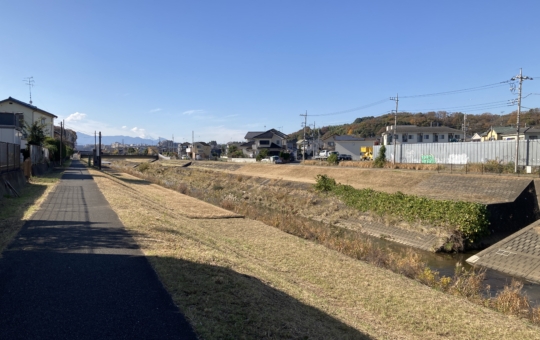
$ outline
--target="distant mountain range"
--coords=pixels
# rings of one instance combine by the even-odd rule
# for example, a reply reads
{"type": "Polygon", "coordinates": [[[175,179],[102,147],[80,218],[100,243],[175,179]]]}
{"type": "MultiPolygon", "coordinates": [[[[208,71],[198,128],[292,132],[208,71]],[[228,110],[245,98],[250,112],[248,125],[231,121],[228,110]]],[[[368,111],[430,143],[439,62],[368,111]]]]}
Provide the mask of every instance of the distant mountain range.
{"type": "MultiPolygon", "coordinates": [[[[101,141],[103,145],[109,145],[115,142],[123,143],[128,145],[133,144],[146,144],[153,145],[157,144],[157,140],[151,139],[147,139],[138,137],[134,137],[118,135],[119,136],[102,136],[101,141]]],[[[92,135],[88,135],[77,131],[77,144],[83,146],[89,144],[94,144],[96,138],[92,135]]]]}

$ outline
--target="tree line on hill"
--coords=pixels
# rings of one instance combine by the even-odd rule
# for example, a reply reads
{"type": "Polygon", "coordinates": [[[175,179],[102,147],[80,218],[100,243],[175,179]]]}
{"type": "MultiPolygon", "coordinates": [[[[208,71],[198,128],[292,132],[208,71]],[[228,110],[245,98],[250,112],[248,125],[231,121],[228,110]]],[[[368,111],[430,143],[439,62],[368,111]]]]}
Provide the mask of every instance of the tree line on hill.
{"type": "MultiPolygon", "coordinates": [[[[310,127],[306,127],[306,136],[319,136],[324,138],[333,134],[342,135],[352,135],[365,138],[374,137],[379,137],[386,127],[394,124],[394,114],[388,114],[376,117],[370,116],[356,119],[353,123],[333,126],[325,126],[314,130],[310,127]]],[[[403,125],[432,126],[444,126],[463,130],[464,113],[458,112],[437,111],[437,112],[418,113],[400,112],[397,117],[397,125],[403,125]]],[[[517,110],[507,114],[493,114],[488,112],[476,115],[468,114],[466,119],[468,135],[485,132],[493,126],[516,126],[517,110]]],[[[520,117],[520,126],[540,126],[540,108],[534,108],[527,111],[522,111],[520,117]]],[[[303,128],[290,134],[288,140],[299,139],[303,139],[304,133],[303,128]]]]}

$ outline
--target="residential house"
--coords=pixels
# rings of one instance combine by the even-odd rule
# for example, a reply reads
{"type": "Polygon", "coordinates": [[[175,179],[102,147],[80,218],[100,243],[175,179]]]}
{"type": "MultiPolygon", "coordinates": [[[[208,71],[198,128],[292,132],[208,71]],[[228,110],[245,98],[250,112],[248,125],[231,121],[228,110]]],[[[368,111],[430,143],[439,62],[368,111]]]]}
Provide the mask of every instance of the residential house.
{"type": "Polygon", "coordinates": [[[323,145],[322,147],[324,150],[335,151],[335,146],[336,148],[335,141],[335,137],[338,135],[334,133],[331,134],[321,139],[323,141],[323,145]]]}
{"type": "Polygon", "coordinates": [[[288,140],[286,142],[286,148],[288,153],[292,155],[293,158],[290,160],[294,160],[294,159],[296,156],[298,151],[297,144],[297,139],[295,138],[296,139],[288,140]]]}
{"type": "MultiPolygon", "coordinates": [[[[64,144],[75,150],[76,146],[77,138],[77,134],[74,130],[68,129],[63,129],[63,133],[62,140],[64,144]]],[[[58,140],[62,139],[61,138],[61,127],[57,126],[54,126],[54,138],[58,140]]]]}
{"type": "Polygon", "coordinates": [[[20,145],[22,137],[23,125],[23,117],[22,113],[16,113],[0,112],[0,142],[3,142],[20,145]]]}
{"type": "Polygon", "coordinates": [[[192,159],[208,159],[211,155],[211,146],[208,144],[204,142],[196,142],[188,148],[186,150],[191,156],[192,159]]]}
{"type": "Polygon", "coordinates": [[[245,137],[246,142],[240,145],[239,147],[244,153],[247,157],[255,158],[263,149],[267,150],[269,156],[274,155],[279,155],[280,151],[285,151],[287,148],[287,140],[286,142],[287,135],[279,131],[274,129],[269,130],[264,132],[248,132],[245,137]]]}
{"type": "Polygon", "coordinates": [[[335,150],[340,154],[347,154],[352,156],[352,160],[361,160],[361,147],[372,147],[377,140],[374,138],[362,138],[348,135],[340,136],[334,136],[335,146],[335,150]]]}
{"type": "MultiPolygon", "coordinates": [[[[35,122],[40,123],[43,127],[46,136],[50,137],[54,137],[54,120],[57,116],[30,104],[23,102],[11,97],[0,101],[0,112],[17,113],[23,113],[25,124],[31,125],[35,122]]],[[[26,147],[26,139],[27,137],[24,132],[21,141],[21,147],[26,147]]]]}
{"type": "Polygon", "coordinates": [[[177,149],[178,156],[180,157],[184,156],[188,156],[188,154],[187,150],[190,146],[190,143],[186,142],[182,143],[179,143],[177,149]]]}
{"type": "Polygon", "coordinates": [[[444,126],[428,127],[421,127],[414,125],[397,125],[397,128],[394,134],[394,126],[387,126],[385,131],[382,134],[382,145],[393,145],[393,135],[395,136],[397,143],[401,144],[425,143],[435,143],[439,142],[441,143],[461,141],[464,133],[460,130],[444,126]]]}
{"type": "Polygon", "coordinates": [[[485,133],[480,134],[476,133],[471,137],[471,141],[474,142],[481,142],[483,138],[484,135],[485,137],[485,133]]]}
{"type": "MultiPolygon", "coordinates": [[[[507,140],[516,140],[517,131],[516,127],[509,126],[507,127],[492,127],[487,131],[485,132],[485,136],[482,141],[507,140]]],[[[532,127],[527,127],[520,129],[519,140],[540,139],[540,128],[532,127]]]]}
{"type": "Polygon", "coordinates": [[[305,151],[306,155],[309,156],[318,155],[319,151],[323,149],[324,142],[320,139],[316,139],[306,138],[306,140],[300,139],[297,142],[297,149],[299,154],[298,157],[302,157],[302,154],[305,149],[305,151]]]}

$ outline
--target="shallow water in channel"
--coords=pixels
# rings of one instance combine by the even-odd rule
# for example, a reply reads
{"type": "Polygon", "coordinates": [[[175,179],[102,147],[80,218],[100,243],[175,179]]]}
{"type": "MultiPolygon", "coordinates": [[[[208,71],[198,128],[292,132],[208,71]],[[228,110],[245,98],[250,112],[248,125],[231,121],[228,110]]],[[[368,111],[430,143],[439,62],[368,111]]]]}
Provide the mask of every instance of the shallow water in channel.
{"type": "MultiPolygon", "coordinates": [[[[452,277],[457,263],[460,263],[467,270],[473,267],[466,262],[466,260],[480,251],[474,251],[456,254],[436,253],[429,252],[413,248],[417,252],[422,256],[422,258],[432,270],[438,271],[441,275],[452,277]]],[[[487,269],[484,284],[490,286],[490,295],[494,296],[512,281],[513,277],[507,274],[493,270],[487,269]]],[[[522,290],[529,298],[531,305],[536,307],[540,305],[540,285],[522,280],[524,285],[522,290]]],[[[368,236],[374,243],[383,247],[387,247],[399,253],[403,253],[412,248],[410,247],[387,240],[368,236]]]]}

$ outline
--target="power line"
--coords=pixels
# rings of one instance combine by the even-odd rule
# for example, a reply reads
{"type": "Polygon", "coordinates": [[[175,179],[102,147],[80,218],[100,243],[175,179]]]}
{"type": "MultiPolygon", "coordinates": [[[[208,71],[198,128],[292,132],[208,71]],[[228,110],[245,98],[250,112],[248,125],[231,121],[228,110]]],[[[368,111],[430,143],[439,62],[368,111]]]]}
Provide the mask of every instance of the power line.
{"type": "Polygon", "coordinates": [[[474,87],[464,89],[449,91],[441,92],[426,94],[412,95],[406,96],[402,96],[402,98],[409,98],[426,97],[431,96],[446,95],[475,91],[493,88],[499,87],[511,82],[510,80],[509,80],[501,82],[485,85],[474,87]]]}
{"type": "Polygon", "coordinates": [[[434,111],[440,111],[467,108],[471,108],[483,106],[489,106],[497,104],[506,103],[508,103],[508,100],[504,100],[502,101],[498,101],[485,103],[477,104],[465,105],[449,107],[441,108],[420,109],[414,110],[401,110],[404,111],[413,112],[434,111]]]}
{"type": "Polygon", "coordinates": [[[386,98],[370,104],[369,104],[350,109],[345,110],[331,113],[314,115],[310,114],[309,116],[328,116],[342,114],[357,111],[361,110],[387,102],[389,100],[386,98]]]}

